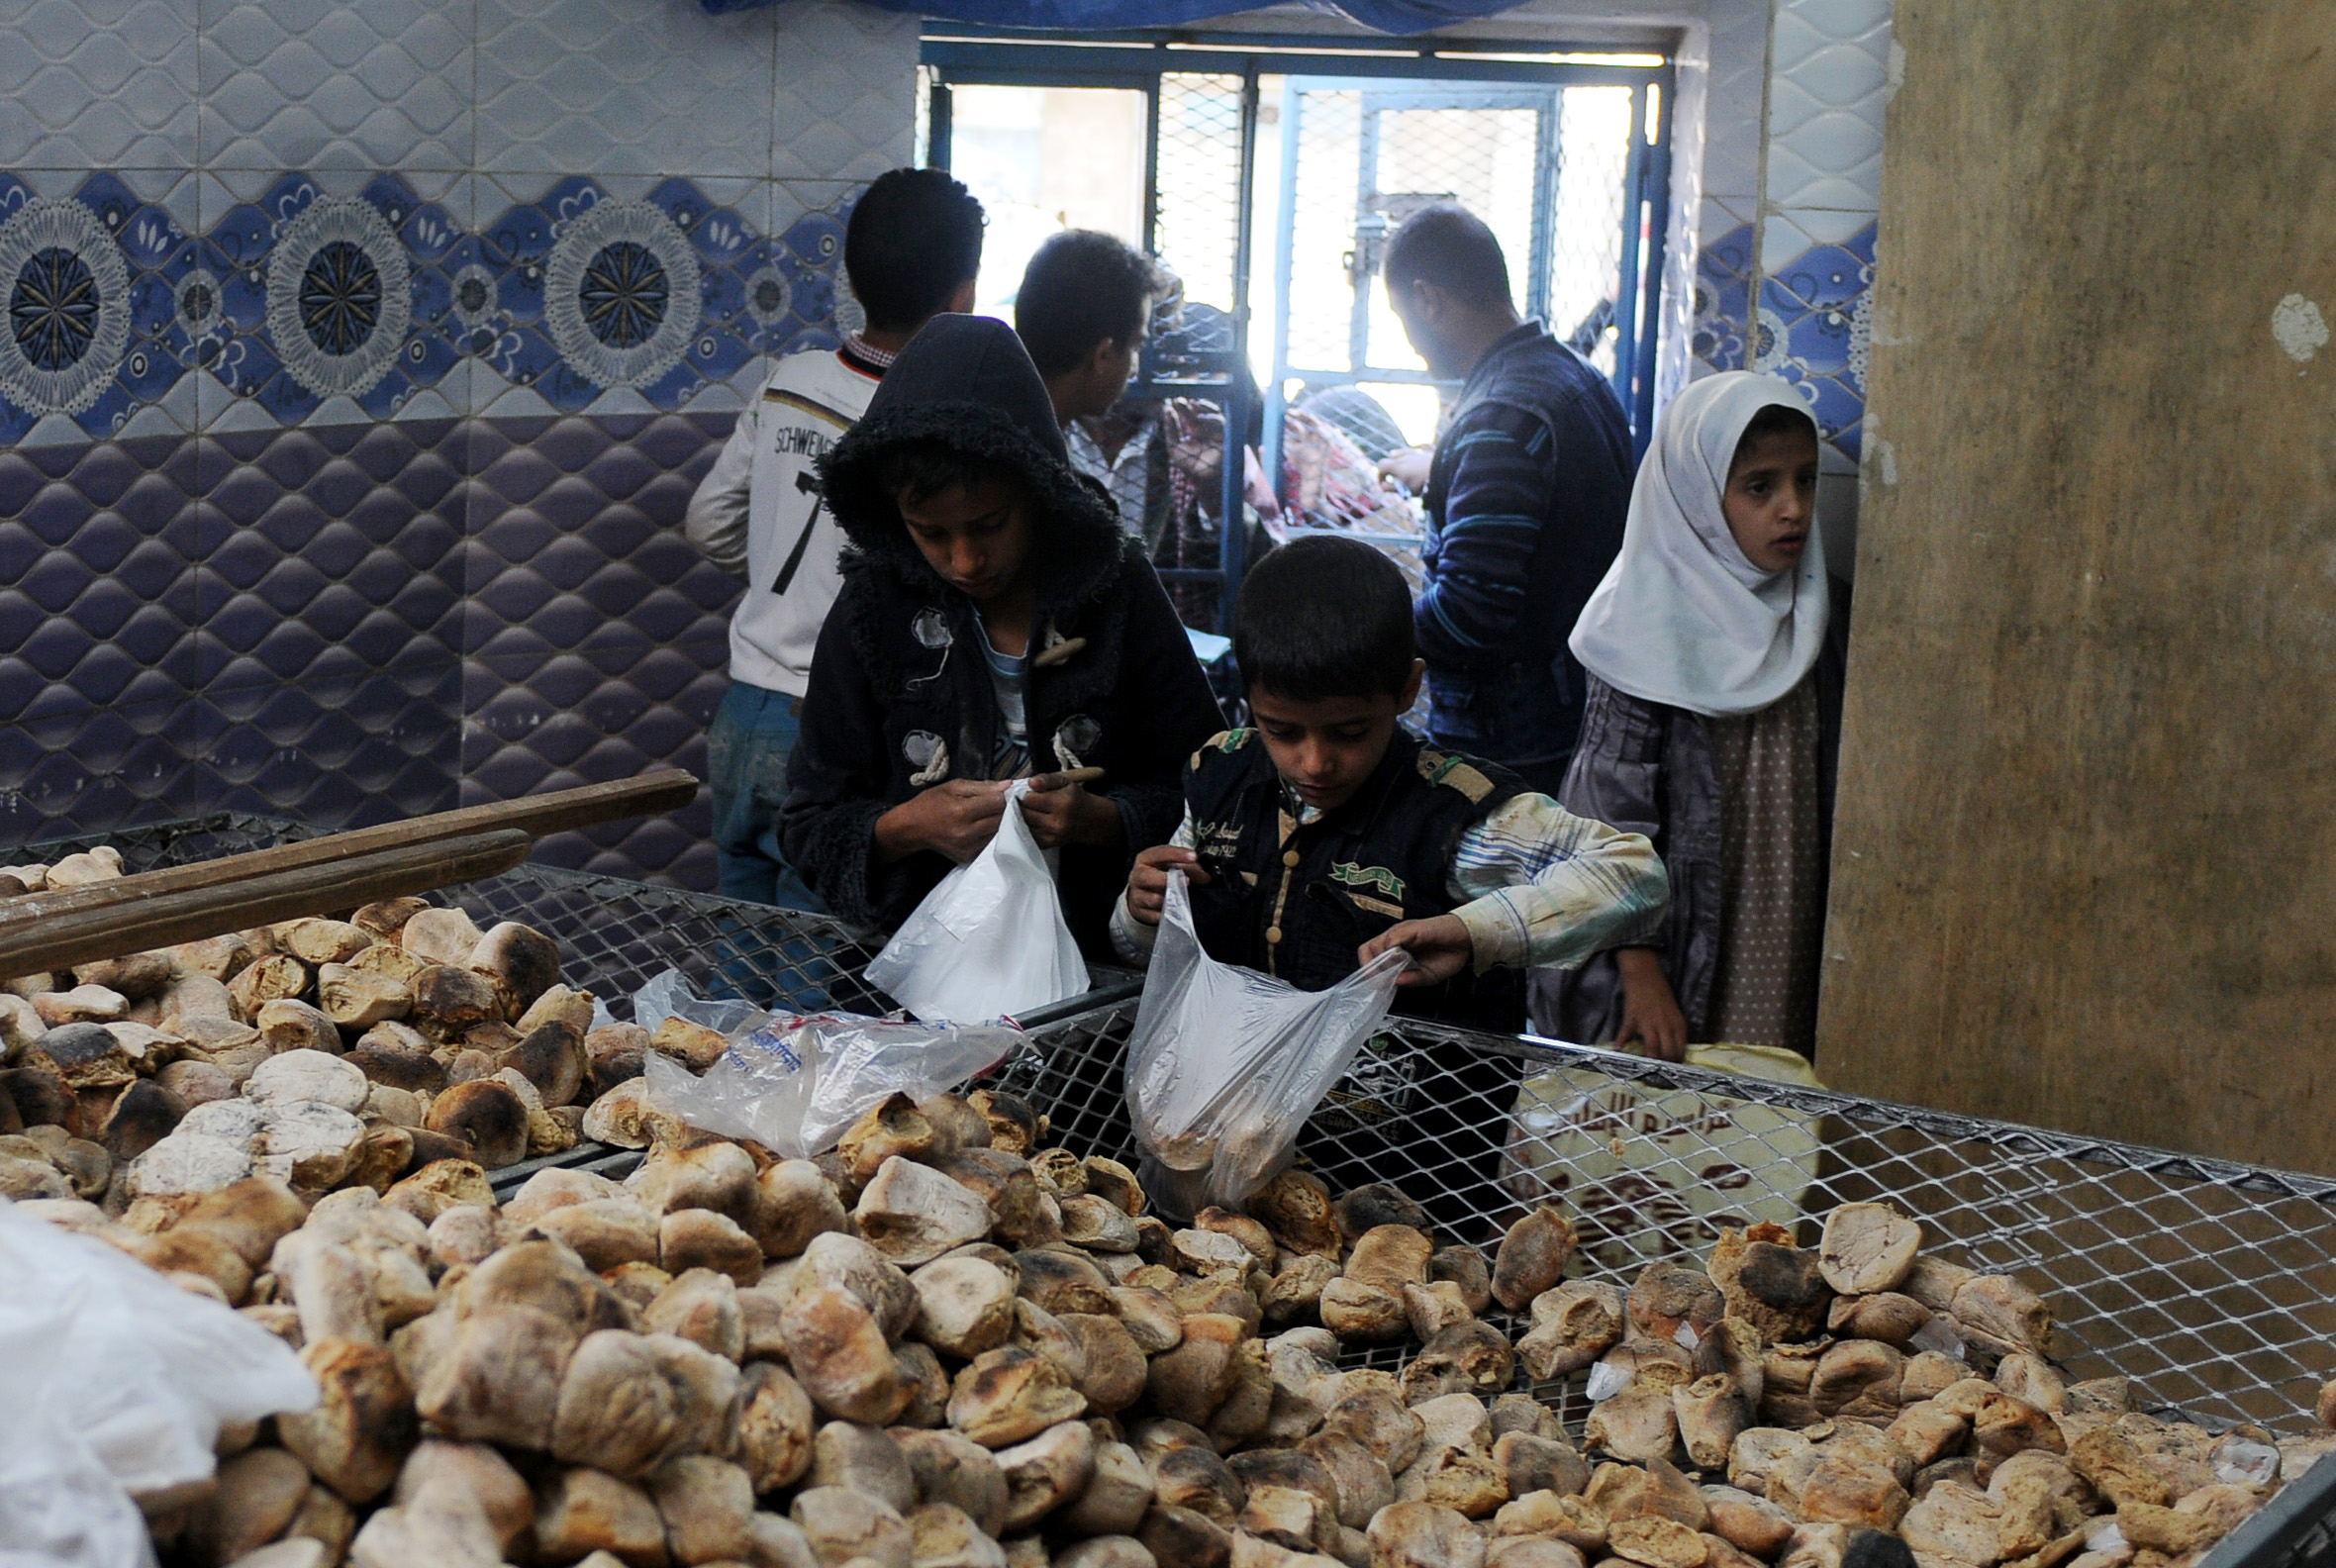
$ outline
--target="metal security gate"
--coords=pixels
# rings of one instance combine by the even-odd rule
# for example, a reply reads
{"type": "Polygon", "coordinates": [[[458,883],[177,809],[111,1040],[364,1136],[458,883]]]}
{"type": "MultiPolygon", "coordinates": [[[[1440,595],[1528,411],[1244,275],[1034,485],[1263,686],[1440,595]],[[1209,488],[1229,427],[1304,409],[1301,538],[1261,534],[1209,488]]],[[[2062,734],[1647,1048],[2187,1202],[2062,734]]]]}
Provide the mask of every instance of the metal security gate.
{"type": "MultiPolygon", "coordinates": [[[[1120,232],[1181,278],[1184,308],[1177,326],[1154,334],[1129,397],[1204,399],[1223,412],[1224,460],[1209,484],[1221,521],[1242,517],[1243,446],[1253,443],[1279,486],[1284,417],[1302,393],[1332,387],[1412,390],[1431,410],[1411,436],[1424,438],[1439,389],[1409,349],[1375,277],[1381,245],[1398,223],[1431,200],[1458,199],[1492,223],[1508,253],[1519,308],[1576,342],[1614,382],[1642,442],[1651,424],[1656,309],[1665,209],[1670,62],[1663,55],[1570,52],[1538,43],[1144,32],[1079,37],[933,23],[924,42],[919,141],[924,162],[950,169],[967,133],[959,110],[985,89],[1012,88],[1141,101],[1140,225],[1130,211],[1120,232]],[[1265,294],[1266,323],[1254,318],[1252,294],[1265,294]]],[[[1225,631],[1246,551],[1245,529],[1225,522],[1211,559],[1170,563],[1160,574],[1172,584],[1210,587],[1225,631]]],[[[1115,161],[1114,148],[1080,147],[1063,162],[1089,174],[1115,161]]]]}
{"type": "Polygon", "coordinates": [[[1279,258],[1266,422],[1270,441],[1287,400],[1340,386],[1434,386],[1408,343],[1377,278],[1388,237],[1416,211],[1455,201],[1486,220],[1502,243],[1518,308],[1580,350],[1612,381],[1638,432],[1651,426],[1655,311],[1647,281],[1660,276],[1659,243],[1665,220],[1661,82],[1597,82],[1545,86],[1293,77],[1283,98],[1275,254],[1279,258]]]}

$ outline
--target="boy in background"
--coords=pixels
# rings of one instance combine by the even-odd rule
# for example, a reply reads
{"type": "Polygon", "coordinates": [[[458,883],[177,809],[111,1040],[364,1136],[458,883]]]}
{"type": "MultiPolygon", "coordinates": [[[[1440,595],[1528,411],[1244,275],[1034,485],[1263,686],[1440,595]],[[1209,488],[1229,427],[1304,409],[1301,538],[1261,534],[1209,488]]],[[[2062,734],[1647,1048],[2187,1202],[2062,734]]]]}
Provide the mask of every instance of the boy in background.
{"type": "Polygon", "coordinates": [[[1149,335],[1151,312],[1171,282],[1147,257],[1108,233],[1074,230],[1053,235],[1033,253],[1017,292],[1015,328],[1044,382],[1074,465],[1109,489],[1125,527],[1156,548],[1169,505],[1161,405],[1155,401],[1126,402],[1122,398],[1149,335]]]}
{"type": "Polygon", "coordinates": [[[708,760],[721,892],[729,897],[807,910],[823,907],[778,847],[776,825],[815,645],[842,582],[836,558],[842,539],[821,493],[815,464],[859,420],[894,357],[932,316],[971,308],[983,240],[984,210],[963,185],[937,169],[897,169],[877,178],[855,204],[846,229],[844,268],[867,321],[836,349],[803,351],[780,358],[754,407],[747,409],[688,506],[685,534],[710,560],[745,580],[746,591],[731,619],[730,686],[710,728],[708,760]]]}
{"type": "MultiPolygon", "coordinates": [[[[1148,962],[1170,871],[1186,873],[1196,932],[1211,956],[1321,991],[1391,947],[1409,952],[1394,1011],[1510,1035],[1524,1029],[1527,968],[1577,966],[1598,951],[1641,935],[1659,919],[1668,892],[1664,868],[1648,840],[1572,815],[1496,764],[1434,750],[1399,724],[1422,684],[1411,597],[1399,569],[1379,551],[1352,539],[1313,537],[1277,549],[1246,574],[1236,604],[1234,643],[1254,726],[1218,735],[1193,755],[1184,775],[1185,817],[1168,845],[1139,853],[1113,927],[1116,946],[1131,962],[1148,962]]],[[[1386,1180],[1421,1201],[1440,1225],[1463,1229],[1499,1213],[1498,1164],[1519,1074],[1513,1062],[1461,1047],[1427,1047],[1431,1079],[1391,1085],[1371,1103],[1352,1099],[1299,1145],[1335,1190],[1386,1180]]]]}

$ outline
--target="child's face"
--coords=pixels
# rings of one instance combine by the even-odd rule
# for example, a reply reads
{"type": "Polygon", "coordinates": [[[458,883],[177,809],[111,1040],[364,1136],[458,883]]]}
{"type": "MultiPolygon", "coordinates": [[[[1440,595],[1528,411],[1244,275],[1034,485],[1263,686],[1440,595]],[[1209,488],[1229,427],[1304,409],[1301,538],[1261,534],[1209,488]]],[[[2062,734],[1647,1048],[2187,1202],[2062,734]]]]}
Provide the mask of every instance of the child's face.
{"type": "Polygon", "coordinates": [[[955,483],[916,501],[903,496],[897,502],[909,535],[934,572],[977,604],[985,606],[1010,594],[1020,585],[1029,550],[1031,532],[1025,495],[1011,479],[988,475],[970,484],[955,483]]]}
{"type": "Polygon", "coordinates": [[[1405,691],[1361,697],[1336,697],[1305,702],[1284,698],[1254,683],[1246,692],[1252,717],[1282,780],[1308,805],[1322,811],[1333,810],[1349,801],[1379,765],[1394,735],[1398,720],[1417,699],[1424,666],[1416,660],[1405,691]]]}
{"type": "Polygon", "coordinates": [[[1755,567],[1771,573],[1797,567],[1805,548],[1813,514],[1818,458],[1817,444],[1812,431],[1770,432],[1740,444],[1732,460],[1722,500],[1723,514],[1735,541],[1755,567]]]}

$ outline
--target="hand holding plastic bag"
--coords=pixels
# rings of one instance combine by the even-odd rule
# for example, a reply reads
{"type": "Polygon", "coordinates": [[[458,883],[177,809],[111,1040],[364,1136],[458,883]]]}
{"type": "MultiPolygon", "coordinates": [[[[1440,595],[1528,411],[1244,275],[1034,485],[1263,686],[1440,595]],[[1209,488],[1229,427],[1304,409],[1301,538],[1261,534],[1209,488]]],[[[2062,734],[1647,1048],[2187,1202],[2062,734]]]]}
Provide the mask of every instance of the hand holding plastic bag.
{"type": "Polygon", "coordinates": [[[105,1243],[52,1226],[0,1201],[0,1564],[36,1563],[63,1568],[144,1568],[154,1561],[135,1493],[149,1496],[204,1480],[215,1472],[214,1448],[222,1423],[314,1408],[319,1396],[315,1380],[283,1341],[217,1303],[192,1296],[105,1243]]]}
{"type": "Polygon", "coordinates": [[[1030,784],[1020,779],[1010,789],[1000,828],[989,845],[972,861],[953,870],[924,899],[864,973],[868,982],[885,990],[919,1020],[982,1021],[1013,1016],[1078,996],[1090,988],[1089,972],[1065,922],[1054,878],[1019,807],[1030,784]]]}
{"type": "Polygon", "coordinates": [[[896,1092],[921,1097],[946,1090],[995,1064],[1022,1042],[1021,1031],[1001,1027],[964,1027],[899,1023],[841,1013],[775,1020],[740,1003],[706,1002],[694,997],[679,972],[667,971],[651,979],[635,999],[636,1021],[646,1006],[708,1024],[720,1008],[745,1009],[728,1049],[702,1077],[655,1051],[643,1063],[651,1103],[703,1130],[750,1139],[787,1158],[809,1158],[829,1148],[860,1115],[896,1092]]]}
{"type": "Polygon", "coordinates": [[[1182,1218],[1209,1204],[1237,1208],[1286,1166],[1301,1127],[1349,1067],[1363,1042],[1386,1015],[1409,955],[1395,948],[1329,989],[1315,993],[1208,956],[1193,928],[1185,875],[1172,872],[1127,1058],[1127,1098],[1137,1138],[1147,1153],[1140,1179],[1158,1202],[1182,1218]]]}

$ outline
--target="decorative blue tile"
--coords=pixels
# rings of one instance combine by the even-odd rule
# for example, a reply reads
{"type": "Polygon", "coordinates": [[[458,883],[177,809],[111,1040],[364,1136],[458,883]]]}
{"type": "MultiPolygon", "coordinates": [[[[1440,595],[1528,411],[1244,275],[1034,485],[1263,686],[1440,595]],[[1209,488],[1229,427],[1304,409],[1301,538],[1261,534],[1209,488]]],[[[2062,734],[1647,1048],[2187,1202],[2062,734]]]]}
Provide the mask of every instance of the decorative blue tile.
{"type": "Polygon", "coordinates": [[[1786,266],[1771,273],[1763,284],[1779,287],[1803,309],[1846,310],[1872,286],[1872,262],[1841,245],[1820,245],[1803,252],[1786,266]]]}
{"type": "Polygon", "coordinates": [[[1850,364],[1851,348],[1851,320],[1848,314],[1837,310],[1811,310],[1787,323],[1786,334],[1789,356],[1801,371],[1812,374],[1835,376],[1845,374],[1850,364]]]}

